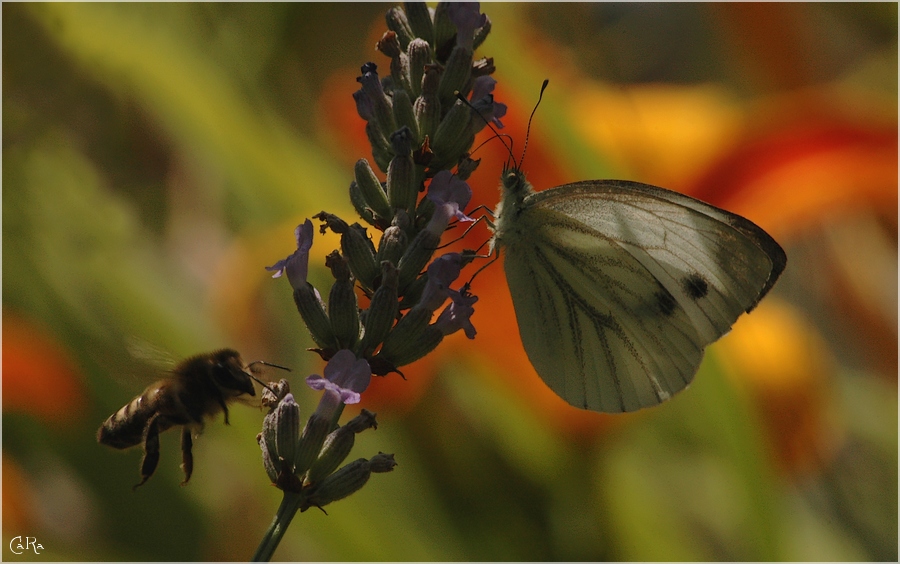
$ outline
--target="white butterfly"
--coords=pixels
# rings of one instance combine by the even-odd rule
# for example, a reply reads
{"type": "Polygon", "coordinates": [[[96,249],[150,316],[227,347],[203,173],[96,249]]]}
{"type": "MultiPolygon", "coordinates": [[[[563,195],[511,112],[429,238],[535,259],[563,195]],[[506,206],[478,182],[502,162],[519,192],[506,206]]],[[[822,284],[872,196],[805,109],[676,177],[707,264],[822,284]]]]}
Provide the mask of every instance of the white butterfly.
{"type": "Polygon", "coordinates": [[[635,182],[609,180],[578,182],[536,193],[518,168],[504,171],[501,202],[495,211],[491,252],[503,247],[505,270],[517,317],[521,339],[531,363],[547,385],[572,406],[603,412],[631,411],[661,403],[690,384],[702,360],[704,348],[725,334],[743,312],[750,312],[771,288],[787,264],[785,252],[765,231],[746,219],[678,193],[635,182]]]}

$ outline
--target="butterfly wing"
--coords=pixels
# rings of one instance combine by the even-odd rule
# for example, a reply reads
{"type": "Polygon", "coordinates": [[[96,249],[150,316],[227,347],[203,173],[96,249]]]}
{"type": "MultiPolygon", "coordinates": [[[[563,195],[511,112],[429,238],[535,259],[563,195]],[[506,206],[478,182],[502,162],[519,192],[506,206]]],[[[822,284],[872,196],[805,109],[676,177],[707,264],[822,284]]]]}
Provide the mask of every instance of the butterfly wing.
{"type": "Polygon", "coordinates": [[[618,181],[593,181],[571,184],[528,196],[503,237],[504,263],[524,347],[537,372],[554,391],[575,407],[605,412],[631,411],[660,403],[690,383],[702,359],[704,348],[727,332],[742,312],[751,310],[772,286],[787,262],[783,251],[767,234],[748,220],[685,196],[644,184],[618,181]]]}

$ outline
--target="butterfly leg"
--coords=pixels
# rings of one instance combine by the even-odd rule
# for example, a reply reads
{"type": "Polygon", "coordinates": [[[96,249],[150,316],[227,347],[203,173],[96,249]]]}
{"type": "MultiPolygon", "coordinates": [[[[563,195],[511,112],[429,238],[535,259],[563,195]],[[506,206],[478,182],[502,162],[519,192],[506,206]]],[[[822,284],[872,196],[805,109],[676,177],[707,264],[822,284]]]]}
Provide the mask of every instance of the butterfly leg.
{"type": "Polygon", "coordinates": [[[477,275],[482,271],[499,259],[499,253],[496,249],[489,255],[475,255],[475,257],[480,258],[490,258],[490,260],[479,268],[463,286],[461,290],[463,292],[468,291],[472,283],[477,275]]]}
{"type": "MultiPolygon", "coordinates": [[[[469,225],[459,237],[437,247],[438,250],[449,246],[465,238],[469,231],[475,227],[475,226],[483,221],[492,229],[494,228],[494,224],[484,215],[482,215],[469,225]]],[[[470,213],[474,213],[483,207],[489,213],[491,213],[490,209],[482,205],[473,209],[470,213]]]]}

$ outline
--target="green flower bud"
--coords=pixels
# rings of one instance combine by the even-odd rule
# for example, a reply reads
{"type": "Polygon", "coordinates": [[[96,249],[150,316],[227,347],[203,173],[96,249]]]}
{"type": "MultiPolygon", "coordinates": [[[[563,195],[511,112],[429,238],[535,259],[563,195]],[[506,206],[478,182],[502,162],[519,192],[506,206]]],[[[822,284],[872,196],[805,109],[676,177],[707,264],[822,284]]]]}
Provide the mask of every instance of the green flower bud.
{"type": "Polygon", "coordinates": [[[322,481],[317,488],[311,489],[306,500],[301,504],[300,511],[304,511],[310,507],[323,507],[328,504],[347,497],[362,488],[368,480],[371,474],[371,468],[368,460],[361,458],[348,464],[322,481]]]}
{"type": "Polygon", "coordinates": [[[371,208],[369,208],[359,187],[355,180],[350,182],[349,193],[351,202],[360,217],[368,224],[381,228],[385,227],[384,222],[376,217],[371,208]]]}
{"type": "Polygon", "coordinates": [[[374,260],[375,249],[367,234],[366,229],[356,222],[341,236],[341,246],[343,254],[347,258],[352,273],[365,288],[371,289],[375,278],[379,271],[374,260]]]}
{"type": "Polygon", "coordinates": [[[387,31],[382,36],[380,40],[376,43],[376,49],[392,59],[399,56],[402,52],[402,50],[396,33],[392,31],[387,31]]]}
{"type": "Polygon", "coordinates": [[[381,171],[386,172],[393,154],[390,143],[386,135],[372,122],[367,122],[365,129],[368,140],[372,148],[373,159],[381,171]]]}
{"type": "Polygon", "coordinates": [[[415,166],[411,155],[412,133],[408,128],[402,128],[391,136],[392,147],[396,156],[392,159],[387,172],[387,190],[388,200],[392,208],[405,210],[408,214],[414,212],[418,191],[416,181],[415,166]]]}
{"type": "Polygon", "coordinates": [[[364,287],[371,289],[376,276],[380,273],[380,269],[376,266],[374,258],[375,254],[375,249],[367,234],[366,229],[357,223],[348,226],[346,222],[334,215],[326,212],[321,212],[313,217],[325,222],[332,231],[341,235],[341,250],[348,262],[353,275],[364,287]]]}
{"type": "Polygon", "coordinates": [[[431,146],[434,156],[429,166],[433,170],[439,170],[451,167],[456,164],[461,156],[470,148],[474,138],[470,133],[470,126],[473,116],[472,109],[461,101],[457,100],[440,123],[432,141],[431,146]]]}
{"type": "Polygon", "coordinates": [[[325,440],[319,456],[309,470],[306,481],[310,484],[315,484],[325,478],[337,469],[350,453],[355,441],[355,434],[370,428],[377,427],[374,414],[364,409],[359,415],[344,426],[339,428],[328,435],[325,440]]]}
{"type": "MultiPolygon", "coordinates": [[[[272,423],[275,429],[275,452],[279,459],[292,462],[295,457],[300,435],[300,429],[299,425],[300,411],[299,405],[295,401],[292,394],[288,394],[278,405],[272,415],[272,423]]],[[[290,470],[293,470],[292,463],[290,470]]]]}
{"type": "Polygon", "coordinates": [[[418,132],[418,127],[412,103],[407,90],[399,89],[394,91],[393,102],[393,106],[395,121],[401,129],[404,127],[408,128],[411,134],[412,147],[418,147],[421,143],[421,139],[418,132]]]}
{"type": "Polygon", "coordinates": [[[395,265],[398,264],[401,257],[408,245],[408,238],[406,231],[409,227],[409,217],[404,210],[398,210],[390,227],[385,230],[381,238],[376,256],[376,263],[381,263],[384,261],[388,261],[395,265]]]}
{"type": "Polygon", "coordinates": [[[396,268],[388,261],[382,261],[382,279],[381,284],[372,297],[365,323],[365,329],[360,348],[360,357],[367,357],[382,343],[389,333],[399,313],[397,288],[398,282],[398,276],[396,268]]]}
{"type": "Polygon", "coordinates": [[[312,488],[307,498],[300,506],[301,512],[313,507],[321,507],[344,498],[354,493],[363,487],[372,473],[380,473],[392,471],[396,464],[392,455],[380,453],[370,460],[359,459],[343,467],[323,480],[318,487],[312,488]]]}
{"type": "Polygon", "coordinates": [[[473,57],[472,51],[465,47],[457,46],[452,50],[440,82],[438,93],[442,106],[447,107],[453,104],[456,99],[456,93],[458,92],[465,96],[470,92],[471,86],[472,61],[473,57]]]}
{"type": "Polygon", "coordinates": [[[339,348],[323,303],[316,290],[311,284],[305,283],[294,290],[293,297],[298,310],[313,340],[319,348],[327,350],[338,350],[339,348]]]}
{"type": "Polygon", "coordinates": [[[441,331],[429,325],[433,313],[426,308],[420,308],[414,307],[400,320],[386,338],[376,359],[387,361],[397,368],[410,363],[424,356],[436,348],[443,338],[441,331]]]}
{"type": "Polygon", "coordinates": [[[356,183],[363,197],[366,206],[372,210],[377,218],[386,222],[390,220],[392,216],[391,209],[386,196],[385,191],[366,158],[357,161],[354,170],[356,183]]]}
{"type": "MultiPolygon", "coordinates": [[[[276,428],[274,423],[275,409],[273,409],[264,419],[262,432],[258,434],[257,439],[264,455],[264,464],[267,464],[266,457],[268,457],[268,463],[273,465],[272,470],[276,476],[271,478],[273,483],[276,482],[277,474],[280,470],[280,464],[275,464],[280,460],[277,453],[276,440],[276,428]]],[[[269,472],[268,466],[266,471],[269,472]]]]}
{"type": "Polygon", "coordinates": [[[351,272],[345,259],[336,251],[332,251],[326,258],[325,264],[331,271],[333,277],[338,281],[345,280],[349,280],[351,277],[351,272]]]}
{"type": "Polygon", "coordinates": [[[426,65],[432,64],[431,46],[425,40],[418,38],[412,41],[409,45],[407,54],[408,58],[409,71],[410,95],[414,98],[420,95],[422,91],[422,82],[424,77],[426,65]]]}
{"type": "Polygon", "coordinates": [[[401,311],[411,308],[417,304],[427,283],[428,278],[427,274],[418,277],[408,285],[404,292],[399,304],[399,308],[401,311]]]}
{"type": "Polygon", "coordinates": [[[415,36],[410,26],[405,12],[398,5],[388,10],[386,14],[386,22],[388,29],[396,33],[398,39],[402,49],[405,50],[410,42],[415,36]]]}
{"type": "Polygon", "coordinates": [[[399,275],[399,291],[402,296],[405,290],[421,272],[429,261],[440,243],[440,235],[436,235],[428,230],[423,230],[418,233],[408,247],[401,258],[398,265],[399,275]]]}
{"type": "MultiPolygon", "coordinates": [[[[376,49],[391,58],[391,90],[393,94],[393,104],[396,104],[396,95],[398,91],[403,90],[410,93],[410,82],[409,61],[406,53],[402,51],[396,33],[388,30],[376,44],[376,49]]],[[[403,124],[398,122],[398,127],[403,124]]]]}
{"type": "Polygon", "coordinates": [[[331,430],[332,424],[331,419],[313,412],[302,432],[294,458],[294,471],[299,476],[303,476],[311,466],[318,456],[320,452],[325,439],[331,430]]]}
{"type": "Polygon", "coordinates": [[[414,110],[420,135],[423,140],[433,138],[441,121],[441,106],[437,94],[440,77],[440,69],[433,65],[427,65],[423,77],[421,93],[414,103],[414,110]]]}
{"type": "Polygon", "coordinates": [[[414,37],[423,39],[428,42],[433,41],[434,33],[434,28],[431,14],[425,2],[405,2],[404,7],[408,22],[414,37]]]}
{"type": "Polygon", "coordinates": [[[347,261],[336,250],[326,257],[326,266],[330,268],[335,279],[329,295],[328,314],[340,348],[352,348],[358,340],[360,331],[359,312],[358,304],[353,282],[347,261]]]}
{"type": "Polygon", "coordinates": [[[387,454],[379,452],[379,453],[370,459],[370,469],[372,473],[384,473],[392,471],[397,465],[393,454],[387,454]]]}
{"type": "Polygon", "coordinates": [[[428,224],[436,209],[433,201],[428,198],[422,198],[417,207],[415,216],[416,220],[415,228],[419,229],[423,228],[428,224]]]}
{"type": "Polygon", "coordinates": [[[381,137],[388,139],[390,134],[397,129],[391,107],[391,100],[385,92],[384,87],[375,70],[375,64],[368,63],[362,67],[363,73],[357,80],[361,86],[361,93],[368,100],[370,116],[367,120],[367,125],[375,125],[379,131],[381,137]]]}
{"type": "Polygon", "coordinates": [[[262,451],[264,467],[272,483],[279,484],[288,483],[292,481],[284,478],[288,475],[292,475],[294,468],[293,463],[299,439],[299,420],[300,410],[292,395],[288,393],[270,412],[264,419],[263,430],[257,437],[258,442],[262,451]]]}
{"type": "Polygon", "coordinates": [[[441,63],[445,63],[452,49],[455,45],[456,39],[457,29],[448,16],[447,9],[448,4],[445,2],[439,2],[435,9],[433,18],[434,32],[434,39],[433,46],[436,60],[441,63]]]}
{"type": "Polygon", "coordinates": [[[397,368],[404,366],[422,358],[433,351],[442,341],[444,336],[442,332],[429,325],[416,338],[415,342],[408,342],[406,347],[398,347],[396,351],[391,351],[381,357],[397,368]]]}
{"type": "Polygon", "coordinates": [[[376,414],[363,408],[359,415],[350,420],[344,427],[351,429],[356,434],[371,428],[376,430],[377,428],[376,414]]]}
{"type": "Polygon", "coordinates": [[[349,454],[355,441],[355,434],[342,427],[327,436],[323,445],[322,453],[311,466],[307,474],[306,482],[310,484],[316,484],[332,473],[344,460],[349,454]]]}
{"type": "Polygon", "coordinates": [[[280,469],[272,459],[272,456],[263,438],[263,433],[257,434],[257,440],[261,448],[264,468],[265,468],[267,475],[273,484],[277,482],[280,469]]]}

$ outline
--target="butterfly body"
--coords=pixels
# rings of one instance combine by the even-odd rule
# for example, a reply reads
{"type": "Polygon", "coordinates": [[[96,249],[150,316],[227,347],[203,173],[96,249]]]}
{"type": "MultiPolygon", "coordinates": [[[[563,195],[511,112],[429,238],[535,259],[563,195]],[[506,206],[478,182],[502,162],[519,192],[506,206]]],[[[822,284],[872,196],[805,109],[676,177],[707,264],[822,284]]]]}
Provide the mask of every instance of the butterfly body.
{"type": "Polygon", "coordinates": [[[579,182],[536,193],[518,168],[504,172],[501,203],[497,206],[491,250],[503,249],[504,265],[524,348],[540,377],[561,397],[576,407],[609,413],[631,411],[661,403],[689,385],[703,357],[704,348],[726,333],[742,313],[751,311],[772,286],[786,265],[785,253],[771,237],[749,220],[677,193],[636,182],[604,180],[579,182]]]}

